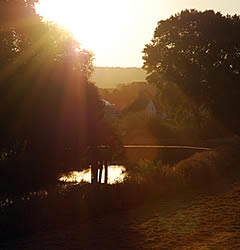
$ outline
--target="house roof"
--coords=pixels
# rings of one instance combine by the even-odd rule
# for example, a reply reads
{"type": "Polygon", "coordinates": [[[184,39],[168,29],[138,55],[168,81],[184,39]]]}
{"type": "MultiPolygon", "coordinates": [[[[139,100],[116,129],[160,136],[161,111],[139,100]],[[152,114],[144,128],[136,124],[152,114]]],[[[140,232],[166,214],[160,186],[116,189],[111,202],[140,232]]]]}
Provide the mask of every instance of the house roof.
{"type": "Polygon", "coordinates": [[[157,113],[156,106],[157,105],[155,105],[153,100],[147,98],[141,97],[140,98],[137,98],[137,100],[124,110],[125,113],[130,112],[137,112],[146,111],[147,108],[151,109],[155,109],[157,113]]]}
{"type": "Polygon", "coordinates": [[[155,106],[152,101],[153,100],[150,100],[146,108],[145,109],[146,112],[148,113],[152,113],[153,114],[157,113],[157,110],[155,106]]]}

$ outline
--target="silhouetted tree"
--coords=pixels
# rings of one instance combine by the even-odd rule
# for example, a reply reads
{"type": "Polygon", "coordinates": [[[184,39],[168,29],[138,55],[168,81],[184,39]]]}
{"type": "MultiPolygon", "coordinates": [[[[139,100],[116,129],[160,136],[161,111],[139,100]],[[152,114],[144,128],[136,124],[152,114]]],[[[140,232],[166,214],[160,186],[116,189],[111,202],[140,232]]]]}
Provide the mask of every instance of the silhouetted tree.
{"type": "MultiPolygon", "coordinates": [[[[1,0],[0,5],[0,64],[1,68],[0,77],[0,150],[8,152],[9,156],[17,158],[10,163],[12,171],[18,169],[15,173],[25,172],[32,180],[32,185],[38,181],[47,183],[51,180],[56,180],[56,176],[59,170],[59,165],[66,147],[72,148],[78,158],[82,149],[96,142],[97,124],[103,117],[103,105],[99,97],[95,85],[88,80],[93,70],[92,59],[92,53],[80,48],[79,43],[68,33],[63,31],[54,24],[44,22],[36,13],[34,7],[34,0],[17,0],[13,1],[1,0]]],[[[26,178],[18,178],[23,183],[27,183],[26,178]]],[[[16,174],[16,178],[20,175],[16,174]]]]}
{"type": "MultiPolygon", "coordinates": [[[[1,10],[0,35],[0,56],[1,72],[0,76],[1,124],[1,137],[18,136],[21,134],[24,137],[29,136],[32,129],[35,135],[34,125],[40,124],[44,118],[51,110],[57,112],[57,106],[63,97],[65,91],[69,93],[68,88],[72,87],[71,82],[75,81],[87,83],[92,71],[92,54],[87,51],[80,49],[78,42],[74,40],[70,34],[62,30],[55,25],[42,22],[41,18],[35,13],[34,5],[34,1],[14,0],[16,1],[0,1],[1,10]],[[69,82],[69,86],[65,83],[69,82]],[[41,116],[39,113],[41,109],[41,116]]],[[[48,117],[55,117],[53,113],[48,117]]]]}
{"type": "Polygon", "coordinates": [[[195,10],[185,10],[180,13],[170,17],[169,19],[160,21],[156,29],[151,43],[147,44],[144,49],[144,64],[143,68],[147,71],[147,78],[150,83],[154,83],[160,88],[169,84],[176,84],[192,101],[196,116],[198,116],[199,109],[205,107],[210,109],[215,117],[221,121],[227,126],[236,130],[239,128],[240,114],[238,107],[240,103],[240,87],[239,83],[240,77],[240,36],[239,32],[240,26],[240,20],[239,16],[224,16],[220,13],[216,13],[213,11],[206,11],[202,12],[195,10]]]}

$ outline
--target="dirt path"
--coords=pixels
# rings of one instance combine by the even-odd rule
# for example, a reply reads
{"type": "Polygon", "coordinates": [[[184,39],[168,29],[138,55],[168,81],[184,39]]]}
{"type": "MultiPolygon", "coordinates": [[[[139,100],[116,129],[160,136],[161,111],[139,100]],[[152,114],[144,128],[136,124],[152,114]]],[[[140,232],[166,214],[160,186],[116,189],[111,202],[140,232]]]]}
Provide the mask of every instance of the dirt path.
{"type": "Polygon", "coordinates": [[[188,198],[184,199],[165,200],[153,205],[148,204],[137,209],[119,214],[110,215],[100,218],[92,220],[91,222],[49,232],[40,233],[26,239],[6,244],[0,244],[0,249],[218,249],[240,249],[240,184],[229,190],[215,195],[201,196],[196,199],[192,199],[188,198]]]}

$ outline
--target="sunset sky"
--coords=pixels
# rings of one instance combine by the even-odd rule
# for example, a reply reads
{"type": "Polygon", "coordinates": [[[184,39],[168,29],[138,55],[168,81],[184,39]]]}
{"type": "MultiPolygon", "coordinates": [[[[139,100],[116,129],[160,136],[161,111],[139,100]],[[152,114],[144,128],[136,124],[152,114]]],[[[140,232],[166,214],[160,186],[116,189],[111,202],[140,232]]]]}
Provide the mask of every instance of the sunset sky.
{"type": "Polygon", "coordinates": [[[39,4],[37,8],[38,13],[46,19],[54,21],[63,26],[74,34],[75,38],[82,44],[82,47],[89,49],[95,54],[95,60],[94,62],[96,66],[131,67],[142,67],[142,51],[146,43],[150,42],[158,21],[165,19],[182,10],[195,8],[199,10],[213,9],[224,14],[240,14],[240,0],[144,0],[52,0],[39,0],[39,4]]]}

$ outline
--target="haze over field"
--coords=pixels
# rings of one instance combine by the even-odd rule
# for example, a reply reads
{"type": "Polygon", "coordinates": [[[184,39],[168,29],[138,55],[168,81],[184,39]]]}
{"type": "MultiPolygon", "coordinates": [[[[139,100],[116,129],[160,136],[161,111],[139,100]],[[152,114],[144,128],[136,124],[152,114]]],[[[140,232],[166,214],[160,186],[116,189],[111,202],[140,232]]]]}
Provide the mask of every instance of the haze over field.
{"type": "Polygon", "coordinates": [[[93,82],[95,82],[98,87],[105,88],[113,88],[117,87],[118,84],[123,84],[135,82],[143,82],[145,81],[145,77],[146,75],[144,70],[143,69],[134,67],[130,68],[110,67],[96,67],[92,77],[93,82]]]}

